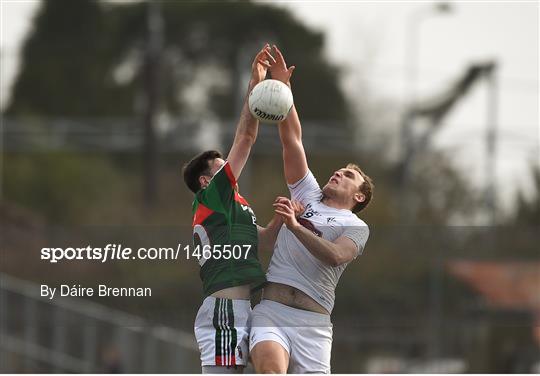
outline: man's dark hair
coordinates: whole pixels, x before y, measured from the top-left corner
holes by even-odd
[[[210,176],[210,172],[211,170],[209,162],[217,158],[222,158],[221,153],[215,150],[211,150],[200,153],[183,166],[183,176],[185,183],[192,192],[194,193],[198,192],[201,188],[199,181],[199,177],[205,175]]]

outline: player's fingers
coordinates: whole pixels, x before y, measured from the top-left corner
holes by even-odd
[[[284,203],[289,201],[289,199],[285,197],[278,197],[275,201],[275,202]]]
[[[275,212],[275,213],[280,215],[284,217],[287,217],[288,215],[289,214],[276,209]]]
[[[260,59],[266,57],[270,50],[270,46],[267,44],[266,43],[265,47],[258,52],[256,56],[257,59]]]
[[[273,205],[276,209],[280,208],[279,209],[284,211],[290,214],[292,210],[293,209],[285,204],[279,203],[274,203]]]
[[[278,202],[273,204],[274,207],[278,207],[289,212],[293,211],[292,207],[288,206],[286,202]]]
[[[292,76],[293,72],[294,71],[296,67],[294,66],[290,66],[292,67],[289,67],[288,71],[289,77]]]
[[[258,63],[268,68],[272,67],[271,66],[270,63],[266,60],[259,60]]]
[[[285,66],[285,61],[283,56],[282,54],[276,45],[273,45],[273,49],[278,61],[281,63],[283,63]]]
[[[290,200],[286,200],[283,204],[287,206],[288,208],[293,209],[293,206],[291,201]]]
[[[276,63],[276,60],[272,55],[269,50],[264,50],[265,54],[268,59],[270,59],[271,62]]]

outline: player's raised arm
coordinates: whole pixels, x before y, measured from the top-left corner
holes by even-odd
[[[236,179],[239,178],[249,156],[251,148],[255,142],[257,137],[259,121],[250,114],[247,98],[255,85],[264,80],[271,61],[275,61],[270,52],[270,47],[267,43],[257,54],[252,64],[252,73],[246,97],[243,106],[237,127],[232,147],[227,158],[232,171]]]
[[[308,165],[302,141],[302,134],[301,125],[298,114],[294,105],[286,119],[279,124],[279,133],[283,149],[284,172],[287,184],[294,184],[304,177],[308,171]],[[271,65],[269,69],[273,79],[279,80],[291,87],[290,79],[295,68],[294,65],[288,68],[280,50],[274,44],[273,49],[275,61],[271,61]]]

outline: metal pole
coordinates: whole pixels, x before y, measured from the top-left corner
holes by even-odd
[[[497,218],[496,195],[496,149],[497,127],[498,95],[496,72],[496,64],[494,63],[492,69],[487,73],[488,83],[487,119],[486,150],[486,177],[487,181],[486,194],[486,204],[488,212],[489,220],[490,225],[495,225]]]
[[[411,203],[412,197],[409,193],[409,181],[415,153],[416,146],[414,141],[413,130],[414,116],[411,116],[411,110],[414,106],[417,100],[417,84],[419,73],[418,66],[418,62],[420,54],[420,45],[419,32],[422,21],[426,19],[430,14],[446,14],[451,12],[453,8],[446,2],[440,2],[435,4],[431,4],[429,8],[425,7],[420,8],[414,13],[410,17],[406,34],[405,62],[407,82],[404,89],[403,99],[404,105],[401,128],[402,146],[402,151],[401,188],[402,199],[400,201],[400,215],[402,220],[409,219],[414,205]]]
[[[434,253],[431,263],[429,294],[430,315],[429,336],[429,343],[428,356],[431,360],[435,360],[441,356],[441,349],[442,335],[441,331],[442,327],[443,315],[442,305],[443,299],[443,270],[444,266],[443,255],[444,249],[438,246]],[[439,236],[446,237],[446,233],[442,232],[441,234],[437,234],[434,236]]]
[[[409,191],[411,168],[413,164],[415,149],[413,130],[414,117],[411,111],[414,107],[417,96],[416,94],[418,74],[418,58],[420,50],[419,33],[421,23],[425,18],[428,13],[426,8],[421,8],[411,16],[408,26],[406,47],[405,52],[405,58],[407,73],[407,83],[404,93],[404,112],[402,116],[402,161],[401,184],[400,215],[402,221],[406,221],[410,220],[412,209],[412,196]]]
[[[417,41],[419,26],[423,9],[420,10],[422,12],[413,14],[406,33],[405,64],[407,83],[404,88],[403,99],[404,106],[402,118],[401,132],[402,152],[402,166],[400,180],[402,197],[399,203],[400,216],[402,220],[406,220],[409,216],[410,210],[410,196],[408,191],[409,187],[409,178],[413,147],[412,132],[412,124],[413,120],[410,114],[410,110],[414,105],[416,98],[417,61],[418,47]]]
[[[147,208],[151,207],[155,203],[158,189],[157,158],[156,121],[156,117],[159,105],[160,81],[159,77],[160,73],[161,55],[163,44],[163,21],[161,15],[160,5],[159,1],[148,1],[148,37],[144,68],[146,101],[144,121],[144,200]]]
[[[1,115],[0,116],[0,202],[3,198],[3,183],[4,167],[3,169],[4,161],[4,126],[5,116]]]

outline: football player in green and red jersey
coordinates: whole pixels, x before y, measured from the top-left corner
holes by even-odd
[[[272,248],[282,223],[281,218],[276,215],[265,229],[256,225],[255,215],[248,202],[238,192],[237,181],[247,160],[257,136],[258,122],[249,111],[246,97],[232,146],[225,161],[217,150],[205,151],[186,164],[183,171],[185,183],[195,195],[193,206],[193,225],[194,253],[199,256],[200,270],[205,298],[195,320],[195,335],[199,346],[203,373],[241,373],[248,360],[248,345],[251,309],[250,300],[251,293],[260,288],[266,281],[265,274],[258,259],[258,248]],[[271,60],[270,48],[267,44],[256,56],[252,65],[252,74],[248,89],[248,95],[255,85],[264,80]]]

